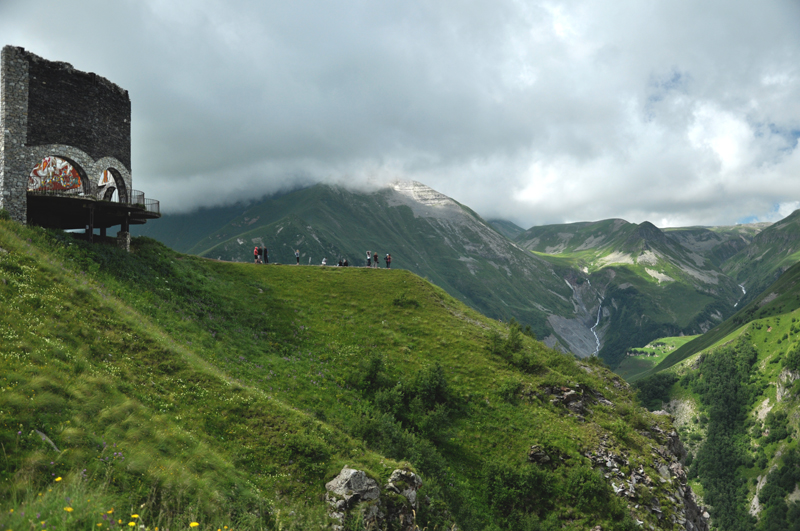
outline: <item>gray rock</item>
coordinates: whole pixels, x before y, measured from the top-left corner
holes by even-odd
[[[545,451],[538,445],[532,445],[529,451],[528,460],[541,465],[546,464],[551,462],[551,459]]]
[[[326,484],[326,489],[335,501],[344,500],[348,508],[361,501],[366,501],[378,499],[380,495],[380,489],[376,481],[370,478],[362,471],[357,470],[344,467],[338,476]]]
[[[417,475],[410,471],[398,469],[394,470],[385,488],[387,490],[404,496],[415,510],[417,509],[417,492],[422,485],[422,481]]]
[[[376,481],[370,478],[362,471],[344,467],[338,476],[326,484],[326,500],[330,507],[328,513],[339,524],[333,526],[335,531],[341,531],[348,513],[359,512],[365,529],[383,529],[387,527],[404,531],[412,531],[414,527],[414,512],[417,508],[417,492],[422,485],[422,480],[410,470],[394,470],[384,488],[383,494],[392,493],[401,497],[381,496],[382,492]]]

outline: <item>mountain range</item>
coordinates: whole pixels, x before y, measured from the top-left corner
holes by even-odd
[[[434,282],[453,296],[490,317],[503,320],[517,319],[550,345],[583,356],[598,354],[614,368],[630,347],[641,347],[657,337],[705,332],[725,320],[800,258],[797,212],[773,225],[764,223],[719,227],[659,228],[648,222],[637,224],[618,219],[533,227],[527,230],[505,220],[486,221],[468,207],[418,182],[400,182],[366,192],[322,184],[254,202],[178,215],[167,215],[156,223],[145,225],[137,234],[151,236],[182,252],[228,261],[252,262],[253,246],[268,246],[271,263],[294,263],[294,250],[300,250],[302,265],[320,264],[324,257],[331,264],[345,257],[352,265],[363,265],[366,250],[393,255],[392,267],[408,269]]]

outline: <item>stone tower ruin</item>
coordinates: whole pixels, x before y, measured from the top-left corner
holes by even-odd
[[[47,61],[19,47],[5,46],[2,50],[0,76],[0,205],[18,222],[63,229],[84,229],[88,240],[93,241],[95,228],[105,238],[107,228],[119,225],[118,242],[127,249],[130,239],[129,226],[160,217],[160,202],[145,197],[144,193],[133,189],[131,166],[131,102],[127,91],[98,75],[75,70],[69,63]]]

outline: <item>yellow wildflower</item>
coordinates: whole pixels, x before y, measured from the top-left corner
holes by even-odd
[[[133,527],[136,525],[135,522],[132,521],[128,523],[128,526]]]
[[[102,523],[98,523],[97,526],[98,527],[102,527],[103,525]]]
[[[132,514],[131,517],[133,518],[137,518],[140,516],[137,514]]]
[[[57,482],[61,481],[62,479],[62,477],[58,477],[54,480]]]
[[[191,522],[189,526],[193,528],[199,526],[199,523],[197,522]]]
[[[112,514],[114,511],[114,509],[112,508],[106,512],[108,513],[106,514]]]
[[[64,507],[64,511],[68,512],[72,512],[73,510],[73,508],[71,507]]]

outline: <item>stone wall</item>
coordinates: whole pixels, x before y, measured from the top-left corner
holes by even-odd
[[[107,169],[124,182],[117,187],[129,194],[132,189],[130,135],[130,101],[127,91],[97,75],[76,70],[66,63],[48,61],[18,47],[7,46],[3,48],[0,84],[0,208],[6,209],[16,221],[25,223],[27,218],[27,185],[31,170],[46,156],[56,156],[67,160],[76,168],[84,183],[84,193],[94,195],[102,172]]]

